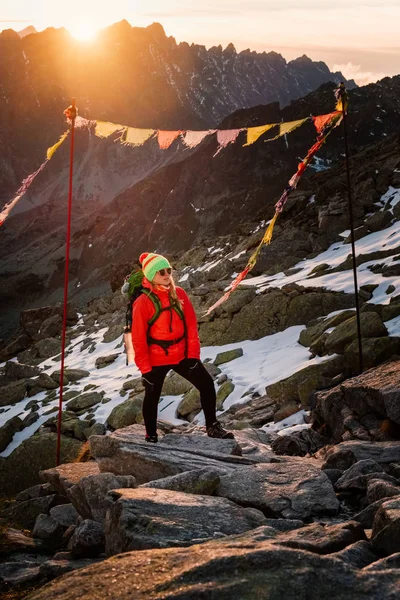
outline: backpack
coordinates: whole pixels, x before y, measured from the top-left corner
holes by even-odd
[[[187,353],[187,334],[186,323],[183,310],[179,304],[172,299],[170,305],[166,307],[162,307],[159,297],[153,292],[142,286],[144,275],[142,269],[132,273],[126,280],[121,290],[121,292],[127,295],[129,300],[127,306],[125,319],[124,338],[124,342],[126,357],[126,365],[133,361],[134,354],[131,336],[132,326],[132,312],[134,303],[143,293],[152,301],[155,310],[154,315],[148,320],[148,329],[147,340],[148,344],[156,344],[163,348],[164,352],[168,355],[169,347],[176,344],[185,339],[186,343],[185,352],[185,357]],[[170,311],[174,310],[183,321],[184,329],[184,334],[179,338],[171,340],[157,340],[150,335],[150,329],[159,317],[161,313],[168,310]],[[171,313],[171,322],[172,320],[172,311]]]

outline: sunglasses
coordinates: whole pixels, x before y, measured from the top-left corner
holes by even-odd
[[[170,275],[172,273],[172,269],[170,268],[164,268],[166,269],[161,269],[157,272],[162,276],[163,276],[167,274]]]

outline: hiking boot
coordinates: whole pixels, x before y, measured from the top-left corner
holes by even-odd
[[[151,436],[146,434],[145,439],[146,442],[155,443],[159,442],[158,441],[158,435]]]
[[[219,421],[215,421],[212,426],[206,428],[207,432],[207,435],[212,438],[230,439],[234,439],[234,437],[233,433],[228,431],[224,429]]]

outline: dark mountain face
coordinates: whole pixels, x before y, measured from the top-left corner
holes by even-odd
[[[103,140],[89,136],[88,132],[77,132],[74,185],[70,297],[79,304],[107,290],[110,272],[120,263],[132,263],[143,250],[155,249],[175,258],[193,246],[218,244],[220,235],[238,241],[240,231],[250,232],[260,220],[272,218],[274,205],[288,180],[317,136],[311,121],[284,139],[269,143],[260,140],[248,147],[243,147],[245,133],[233,144],[214,157],[217,145],[214,135],[189,152],[178,144],[166,151],[159,150],[155,139],[140,148],[125,148],[110,138]],[[62,297],[69,148],[67,143],[62,146],[35,182],[23,202],[36,204],[35,208],[10,217],[0,232],[1,272],[1,308],[7,316],[6,327],[17,319],[20,307],[59,301]],[[344,168],[342,126],[334,131],[318,156],[320,173],[308,169],[301,184],[278,222],[272,245],[266,249],[260,262],[262,268],[274,269],[293,264],[307,252],[320,251],[336,239],[337,234],[348,227],[347,188]],[[398,159],[398,136],[400,132],[400,76],[351,91],[348,121],[354,186],[355,216],[360,222],[390,184]],[[330,112],[334,106],[333,84],[326,84],[320,89],[280,110],[278,103],[238,111],[224,120],[223,128],[294,120],[308,115]],[[315,199],[303,216],[302,209],[314,194]],[[291,259],[281,261],[291,249]],[[285,219],[294,217],[289,228]]]
[[[161,25],[154,24],[146,28],[135,28],[123,21],[103,31],[92,45],[84,46],[73,39],[65,29],[51,29],[22,37],[11,29],[0,33],[0,77],[2,93],[0,97],[0,201],[5,202],[17,188],[21,179],[38,166],[47,147],[53,144],[64,128],[63,111],[74,96],[82,116],[137,126],[167,129],[215,127],[224,118],[237,109],[278,101],[283,105],[306,94],[325,82],[343,80],[342,74],[332,74],[324,63],[312,61],[305,56],[287,63],[282,56],[274,52],[258,54],[249,50],[237,53],[232,43],[224,51],[220,45],[207,50],[204,46],[184,43],[177,44],[173,37],[167,37]]]

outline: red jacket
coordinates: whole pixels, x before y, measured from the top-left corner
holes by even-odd
[[[143,294],[133,303],[132,320],[132,339],[135,355],[135,362],[142,374],[150,372],[153,366],[177,364],[185,358],[185,340],[170,346],[167,355],[163,348],[155,344],[148,344],[147,338],[148,332],[148,322],[155,313],[155,308],[151,299]],[[200,359],[200,345],[197,326],[197,321],[194,309],[185,291],[181,287],[176,287],[177,295],[182,303],[187,331],[187,358]],[[184,323],[175,310],[161,312],[155,323],[151,327],[151,337],[160,340],[170,340],[180,338],[184,333]],[[144,278],[143,286],[149,289],[159,297],[162,307],[170,306],[169,292],[153,285]]]

